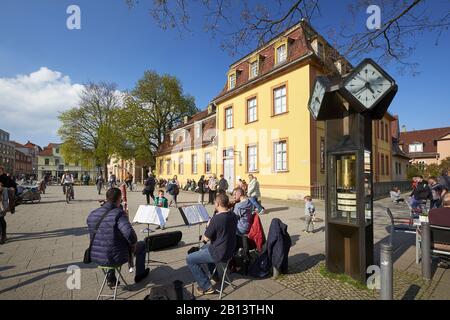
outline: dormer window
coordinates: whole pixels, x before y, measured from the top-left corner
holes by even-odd
[[[174,143],[174,135],[172,132],[170,135],[170,145],[173,145]]]
[[[287,44],[285,43],[277,47],[276,52],[276,64],[279,64],[284,63],[287,59]]]
[[[259,70],[259,61],[257,58],[256,60],[250,63],[250,78],[254,78],[254,77],[258,76]]]
[[[409,145],[409,152],[412,153],[423,152],[423,143],[422,143],[416,142],[418,143],[413,143]]]
[[[201,123],[197,123],[195,126],[195,139],[197,140],[201,138],[202,132],[202,125]]]
[[[236,73],[233,73],[229,75],[229,87],[228,85],[229,90],[231,90],[235,88],[236,84]]]

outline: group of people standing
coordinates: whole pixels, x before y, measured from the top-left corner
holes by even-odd
[[[442,175],[437,178],[432,176],[425,180],[423,176],[419,175],[419,176],[413,178],[412,191],[410,195],[410,204],[413,210],[419,210],[423,204],[429,200],[430,202],[430,210],[434,208],[438,208],[442,206],[442,201],[447,193],[449,193],[450,189],[450,178],[447,170],[442,172]]]

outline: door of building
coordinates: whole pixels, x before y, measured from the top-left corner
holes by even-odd
[[[228,191],[231,193],[235,186],[235,182],[234,161],[234,151],[231,147],[230,149],[224,150],[224,158],[223,163],[224,173],[224,177],[227,181],[229,186]]]

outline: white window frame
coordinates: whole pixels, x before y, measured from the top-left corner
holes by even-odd
[[[230,129],[233,128],[233,107],[229,107],[225,109],[225,127],[226,129]]]
[[[184,158],[182,157],[179,158],[179,163],[178,174],[180,175],[184,175]]]
[[[258,76],[259,72],[259,62],[260,61],[256,60],[251,63],[250,64],[250,78],[254,78],[254,77]]]
[[[206,153],[205,154],[205,173],[207,174],[211,173],[212,167],[212,157],[210,152]],[[208,167],[209,165],[209,169]]]
[[[254,97],[247,100],[247,122],[249,123],[257,121],[257,99],[258,98]],[[254,102],[254,104],[251,103]]]
[[[247,148],[247,171],[250,173],[259,171],[258,170],[258,149],[257,145],[248,145]]]
[[[277,60],[277,64],[279,64],[283,63],[287,61],[287,45],[286,43],[281,45],[276,49]],[[284,50],[283,51],[280,49],[284,48]]]
[[[197,154],[193,154],[192,157],[192,174],[197,174],[198,172],[198,156]]]
[[[423,143],[422,143],[416,142],[418,143],[413,143],[409,145],[409,153],[414,153],[423,152]]]
[[[195,126],[195,139],[200,139],[202,135],[202,125],[201,123],[197,123]]]
[[[235,88],[236,86],[236,74],[234,73],[229,75],[229,90],[231,90]]]
[[[288,170],[287,157],[287,140],[282,140],[274,142],[274,171],[277,172],[283,172]]]
[[[282,86],[274,89],[273,92],[273,114],[276,115],[284,113],[287,111],[287,89],[286,84]]]

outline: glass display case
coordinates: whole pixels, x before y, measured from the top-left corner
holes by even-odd
[[[348,154],[346,155],[336,155],[335,158],[336,169],[335,171],[336,175],[335,179],[336,183],[334,199],[336,204],[331,216],[332,220],[351,224],[355,224],[357,221],[357,200],[356,177],[356,154]]]
[[[366,224],[372,223],[373,210],[372,191],[372,171],[371,156],[371,152],[365,149],[364,154],[364,188],[365,210],[365,220]]]

